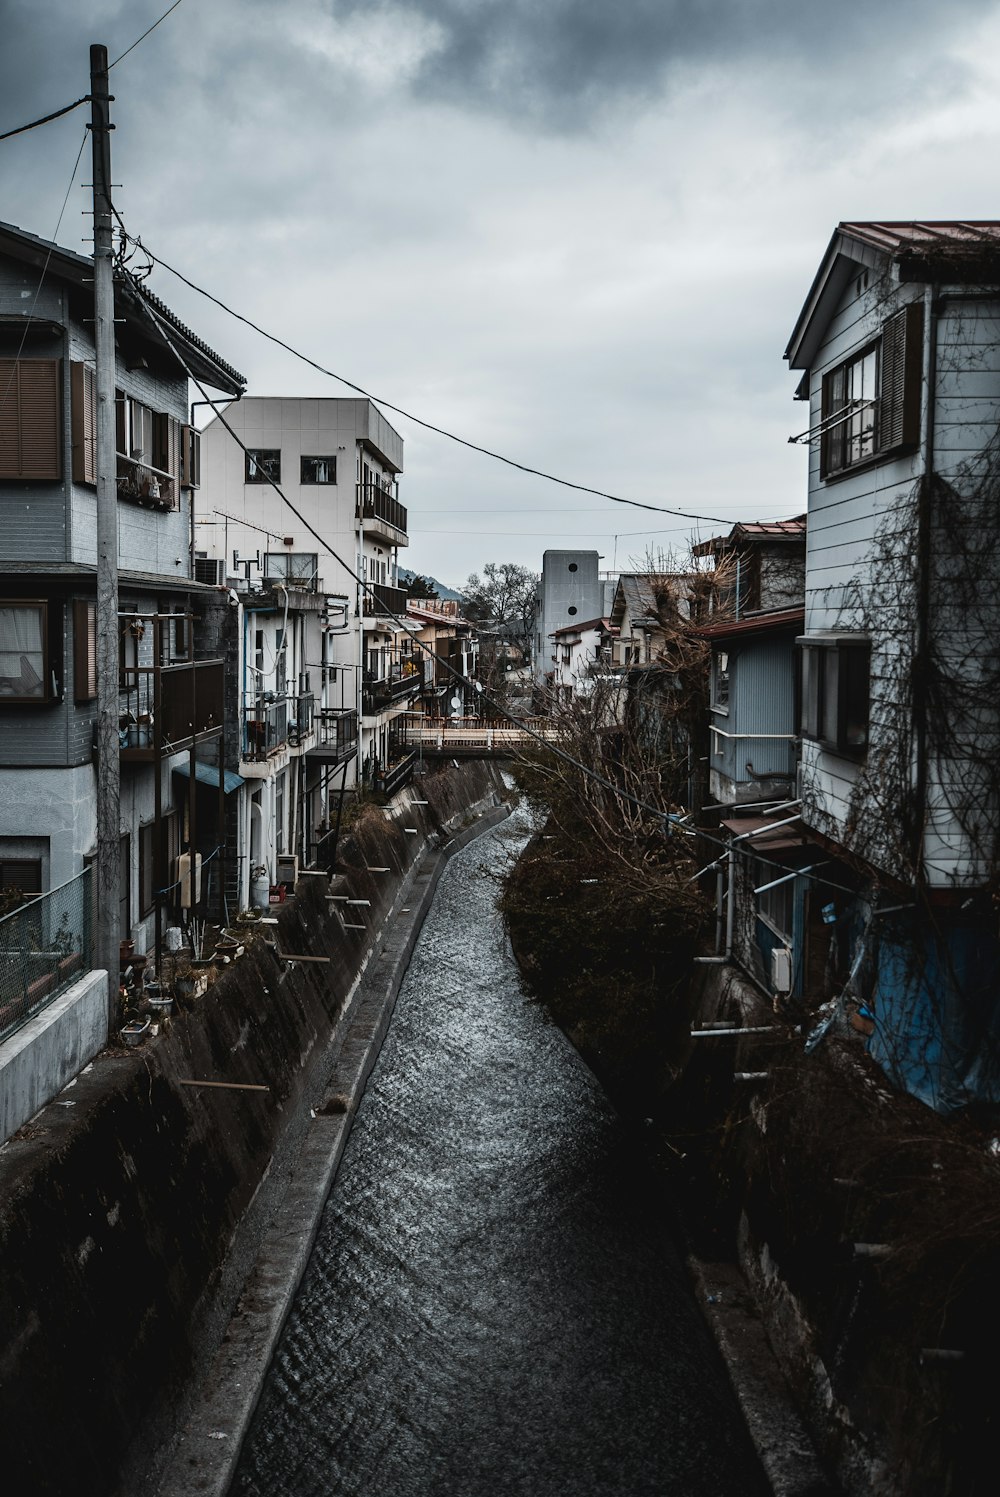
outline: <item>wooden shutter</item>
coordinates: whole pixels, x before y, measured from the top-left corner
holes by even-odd
[[[96,629],[96,603],[86,599],[76,599],[73,605],[73,623],[74,699],[78,704],[94,700],[97,695]]]
[[[923,305],[914,301],[890,318],[883,328],[881,351],[880,424],[878,435],[878,451],[884,451],[899,447],[918,445],[920,425]]]
[[[73,482],[97,484],[96,433],[97,422],[96,409],[96,375],[94,369],[84,363],[72,362],[71,367],[71,420],[72,472]]]
[[[19,359],[1,358],[0,363],[0,479],[61,479],[60,398],[60,361],[53,359]]]
[[[181,428],[181,485],[187,488],[197,488],[200,483],[200,434],[196,428],[186,425]]]

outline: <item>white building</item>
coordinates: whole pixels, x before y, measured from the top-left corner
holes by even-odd
[[[389,795],[409,778],[413,761],[401,742],[401,717],[423,685],[422,660],[413,654],[405,624],[406,592],[396,585],[398,550],[408,544],[406,511],[397,497],[403,462],[403,440],[368,399],[247,397],[222,409],[202,432],[202,487],[195,524],[197,562],[207,578],[232,581],[248,611],[258,614],[242,651],[246,726],[271,717],[264,755],[241,761],[240,772],[258,781],[259,819],[250,820],[249,858],[270,868],[280,850],[312,862],[316,840],[331,822],[334,797],[362,782]],[[299,700],[313,721],[310,734],[298,723],[298,744],[270,741],[299,717],[279,704]],[[289,602],[301,622],[286,630],[279,617]],[[299,769],[293,763],[296,753],[306,761]]]

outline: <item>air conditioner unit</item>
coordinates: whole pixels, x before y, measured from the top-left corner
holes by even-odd
[[[771,988],[777,994],[789,994],[792,986],[792,951],[786,947],[775,947],[771,953]]]
[[[276,883],[282,883],[293,889],[298,878],[299,872],[299,860],[297,855],[290,855],[278,854],[276,861]]]
[[[226,580],[224,559],[196,556],[194,566],[194,575],[196,581],[210,585],[217,586],[225,585]]]

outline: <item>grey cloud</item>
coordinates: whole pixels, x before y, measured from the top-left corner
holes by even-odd
[[[785,101],[799,97],[800,70],[805,63],[815,96],[815,70],[824,69],[832,89],[829,108],[869,92],[872,110],[905,90],[930,86],[941,59],[931,44],[938,31],[943,40],[963,19],[994,10],[994,0],[956,0],[946,10],[934,0],[910,0],[904,11],[887,0],[843,0],[837,7],[808,0],[385,0],[384,10],[416,16],[436,28],[440,41],[422,61],[412,85],[418,93],[554,129],[578,129],[603,107],[643,101],[660,92],[673,76],[706,65],[780,69]],[[371,12],[371,0],[331,0],[331,10],[340,17]]]

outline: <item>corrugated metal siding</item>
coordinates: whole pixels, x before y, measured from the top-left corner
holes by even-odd
[[[713,713],[712,725],[730,734],[757,734],[794,733],[794,660],[793,637],[790,633],[782,639],[761,640],[729,650],[730,694],[728,719]],[[768,775],[790,776],[794,771],[793,746],[789,741],[742,738],[712,739],[718,747],[710,756],[710,765],[738,784]],[[752,772],[747,769],[748,760],[753,764]]]

